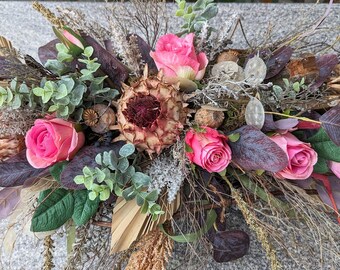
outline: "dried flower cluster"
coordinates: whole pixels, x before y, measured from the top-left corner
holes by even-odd
[[[175,199],[176,195],[180,188],[184,180],[185,176],[179,165],[179,161],[165,155],[162,155],[153,160],[151,164],[148,168],[146,173],[151,177],[152,181],[150,188],[151,190],[155,189],[160,192],[166,190],[168,195],[168,202],[172,202]]]
[[[172,253],[173,245],[173,241],[158,229],[157,229],[140,238],[142,239],[137,243],[136,248],[138,250],[131,254],[126,270],[133,270],[137,269],[142,270],[165,270],[168,260]]]

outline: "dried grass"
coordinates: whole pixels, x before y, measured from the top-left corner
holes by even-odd
[[[138,242],[135,247],[136,251],[133,252],[125,269],[128,270],[132,270],[136,269],[143,270],[165,270],[168,259],[170,255],[171,257],[174,242],[157,228],[141,238]]]

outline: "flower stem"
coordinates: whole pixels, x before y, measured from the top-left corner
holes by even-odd
[[[289,118],[297,119],[303,121],[309,122],[322,125],[322,122],[310,119],[306,117],[299,117],[291,115],[287,115],[282,113],[274,112],[267,112],[266,110],[265,114],[269,114],[276,115]]]

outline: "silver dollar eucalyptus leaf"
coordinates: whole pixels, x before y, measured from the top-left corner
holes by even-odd
[[[264,108],[261,102],[255,97],[250,100],[246,107],[245,114],[245,118],[247,125],[249,125],[259,128],[257,129],[261,129],[263,127],[265,119],[265,115]]]
[[[246,65],[244,70],[245,74],[246,82],[254,86],[258,85],[263,82],[266,76],[267,70],[266,64],[264,62],[260,57],[256,56],[252,57],[254,58],[249,59]]]

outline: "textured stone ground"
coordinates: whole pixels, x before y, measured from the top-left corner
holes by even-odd
[[[270,40],[275,41],[303,26],[316,21],[326,10],[327,5],[295,4],[225,4],[220,6],[222,12],[219,20],[214,23],[218,29],[222,21],[234,13],[238,13],[243,19],[243,25],[248,37],[254,45],[259,44],[264,40],[269,29],[271,29],[271,36]],[[46,43],[54,37],[53,33],[48,23],[35,11],[31,7],[29,2],[0,2],[0,34],[13,41],[14,46],[20,49],[23,53],[27,53],[35,57],[38,47]],[[270,268],[260,245],[253,234],[251,234],[251,247],[248,255],[234,262],[221,265],[211,262],[206,263],[204,267],[194,264],[190,267],[181,267],[185,254],[180,248],[176,250],[170,269],[216,269],[232,270],[236,269],[249,270],[265,270]],[[25,237],[21,237],[11,258],[2,253],[0,269],[9,270],[17,270],[21,269],[34,270],[42,269],[42,245],[30,237]],[[330,15],[323,24],[322,31],[318,31],[316,35],[310,39],[311,44],[321,41],[331,44],[339,34],[340,18],[340,5],[335,5]],[[52,7],[58,5],[75,7],[87,11],[88,16],[101,20],[100,11],[104,4],[92,3],[63,3],[48,3],[47,6]],[[57,269],[62,269],[66,259],[65,238],[56,236],[55,241],[56,249],[54,261]],[[329,266],[327,261],[322,264],[312,257],[310,251],[306,250],[301,255],[299,260],[305,262],[310,270],[327,269],[336,269]],[[285,270],[294,269],[302,269],[287,258],[286,254],[283,250],[278,256]],[[237,212],[229,216],[231,227],[244,229],[249,231]],[[247,46],[238,31],[234,40],[234,47],[242,47]],[[6,225],[6,221],[0,221],[0,236],[3,235]],[[319,243],[314,243],[316,248]],[[340,269],[339,263],[337,269]]]

